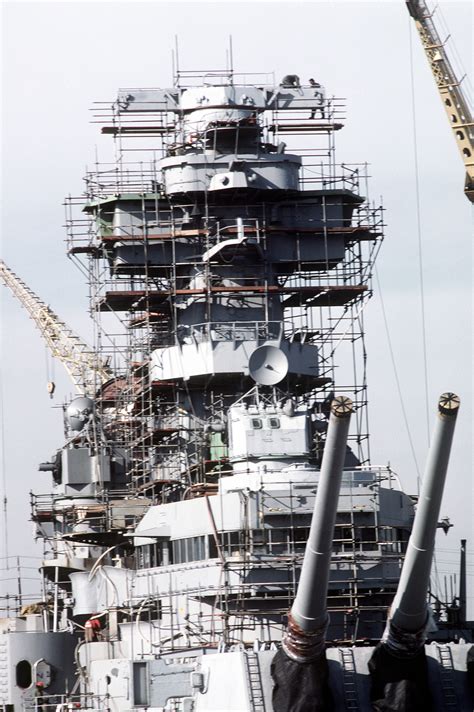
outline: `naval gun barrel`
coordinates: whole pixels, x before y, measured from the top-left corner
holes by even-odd
[[[349,398],[341,396],[333,399],[330,416],[311,525],[296,596],[289,615],[287,632],[282,642],[283,649],[290,658],[299,662],[304,662],[318,658],[324,651],[325,637],[329,619],[327,611],[327,595],[333,537],[343,468],[345,459],[348,434],[352,409],[352,402]]]
[[[384,641],[389,647],[399,652],[419,649],[424,643],[428,615],[427,596],[439,513],[455,425],[460,403],[459,397],[453,393],[445,393],[440,396],[438,404],[438,416],[430,447],[413,526],[395,598],[390,611]]]

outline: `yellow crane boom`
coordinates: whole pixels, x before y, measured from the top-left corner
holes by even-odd
[[[469,104],[447,54],[445,48],[446,43],[442,41],[434,23],[433,16],[424,0],[407,0],[406,4],[409,12],[414,21],[446,112],[466,169],[465,193],[469,200],[474,203],[474,156],[473,119]]]
[[[53,355],[59,359],[70,376],[77,391],[82,394],[93,395],[102,384],[114,377],[114,373],[87,344],[64,323],[4,262],[0,259],[0,278],[26,310],[37,326]]]

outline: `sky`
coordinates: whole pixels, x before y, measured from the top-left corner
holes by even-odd
[[[438,394],[448,390],[459,393],[462,403],[441,512],[455,523],[447,536],[438,535],[437,573],[455,571],[460,538],[468,539],[468,578],[473,616],[474,562],[472,460],[472,209],[463,194],[464,169],[413,24],[402,0],[367,2],[172,2],[17,2],[2,3],[2,258],[69,324],[86,339],[92,340],[86,286],[83,276],[65,254],[63,197],[82,193],[82,176],[109,141],[90,120],[93,101],[113,101],[118,87],[170,86],[172,81],[171,51],[177,35],[182,68],[223,68],[231,34],[235,69],[242,72],[274,72],[277,79],[288,73],[319,80],[330,94],[347,98],[347,121],[337,137],[338,161],[370,163],[370,199],[385,203],[386,237],[378,261],[374,298],[366,309],[372,463],[391,464],[408,492],[416,492],[416,469],[403,413],[404,408],[418,466],[422,471],[428,444],[426,419],[425,372],[428,390],[428,410],[432,430]],[[32,545],[28,491],[49,492],[49,474],[36,471],[39,462],[49,459],[63,438],[61,403],[73,390],[59,363],[52,364],[37,330],[12,296],[1,287],[2,319],[2,476],[8,500],[8,554],[39,556],[41,552]],[[472,6],[470,2],[441,2],[435,19],[440,27],[446,23],[468,75],[472,76]],[[425,305],[426,365],[423,350],[420,281]],[[52,379],[58,384],[54,400],[49,399],[45,385]],[[383,314],[384,309],[396,373],[393,365]],[[2,536],[0,557],[6,554]]]

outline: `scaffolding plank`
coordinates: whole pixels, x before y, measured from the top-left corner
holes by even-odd
[[[146,234],[141,233],[122,235],[104,235],[100,237],[101,243],[132,242],[142,242],[146,239],[148,241],[155,241],[180,238],[185,237],[195,237],[200,236],[205,237],[209,235],[208,230],[194,229],[189,229],[170,232],[172,231],[158,233]]]
[[[292,225],[283,225],[277,226],[273,225],[258,229],[251,226],[244,226],[244,234],[282,234],[295,235],[306,234],[318,236],[328,235],[343,236],[349,239],[366,240],[374,240],[383,234],[369,225],[351,226],[331,226],[323,225],[315,227]],[[178,231],[146,234],[141,233],[126,235],[104,235],[100,239],[103,244],[110,244],[118,242],[135,242],[168,240],[186,237],[216,237],[205,230],[197,229],[190,229]],[[229,226],[222,229],[220,235],[237,234],[237,228]]]
[[[283,300],[282,304],[284,308],[299,306],[343,306],[355,299],[368,290],[366,285],[338,286],[303,287],[287,291],[291,293],[289,297]]]
[[[310,306],[314,304],[318,306],[340,306],[348,303],[369,289],[366,285],[342,285],[287,286],[254,284],[252,285],[212,286],[208,289],[196,288],[186,288],[173,290],[163,290],[152,292],[145,290],[112,291],[108,292],[96,302],[96,309],[101,312],[110,309],[117,311],[129,311],[135,309],[143,310],[147,306],[154,310],[158,309],[165,314],[169,311],[169,305],[166,301],[169,297],[178,296],[185,296],[208,297],[212,295],[242,295],[243,298],[261,295],[289,295],[283,301],[283,307],[291,307],[301,305]]]
[[[97,311],[107,311],[111,309],[115,311],[129,311],[135,309],[143,311],[147,306],[155,310],[161,307],[160,311],[162,310],[165,315],[169,312],[169,305],[166,304],[166,300],[170,293],[168,291],[158,292],[150,292],[146,290],[130,290],[126,291],[114,291],[106,292],[103,296],[96,301],[95,307]]]
[[[311,120],[311,123],[286,124],[280,123],[271,124],[268,128],[270,132],[282,134],[311,133],[320,133],[337,131],[343,128],[343,123],[324,123]]]
[[[102,257],[102,252],[100,248],[93,245],[89,244],[87,245],[77,245],[72,247],[68,250],[68,254],[74,255],[75,254],[88,254],[95,257]]]
[[[175,128],[174,125],[168,127],[152,125],[146,126],[134,125],[129,125],[125,126],[102,126],[101,133],[115,136],[120,135],[142,135],[146,136],[161,135],[165,135],[173,132]]]

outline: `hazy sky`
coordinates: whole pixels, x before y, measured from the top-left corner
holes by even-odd
[[[111,139],[101,137],[89,111],[94,101],[113,101],[118,87],[171,85],[171,51],[177,34],[183,68],[223,68],[229,35],[233,34],[234,67],[240,72],[274,72],[277,79],[288,73],[317,78],[331,94],[347,98],[347,122],[337,138],[338,161],[371,163],[371,198],[377,202],[382,194],[386,211],[386,239],[379,258],[378,269],[397,367],[418,461],[422,468],[427,452],[423,356],[422,352],[413,118],[415,109],[428,355],[429,405],[434,417],[437,395],[448,389],[460,393],[462,404],[442,510],[455,524],[447,537],[439,536],[438,572],[451,571],[460,538],[468,538],[470,596],[474,587],[474,563],[471,408],[472,400],[471,208],[463,193],[464,170],[420,44],[403,2],[330,2],[172,2],[4,2],[2,6],[2,198],[2,257],[55,311],[86,338],[90,338],[86,286],[81,274],[65,256],[63,197],[81,194],[83,169],[95,159],[95,146],[102,155]],[[5,466],[9,512],[9,554],[40,553],[31,546],[28,491],[49,492],[49,475],[37,473],[37,463],[47,459],[62,442],[61,402],[72,389],[58,362],[54,367],[57,395],[52,402],[45,391],[52,374],[41,337],[18,305],[2,287],[2,354]],[[369,353],[369,389],[373,463],[392,465],[408,491],[415,492],[415,469],[403,420],[381,312],[380,295],[376,295],[365,312]],[[440,2],[440,9],[471,77],[472,9],[471,2]],[[412,74],[416,106],[412,102]]]

